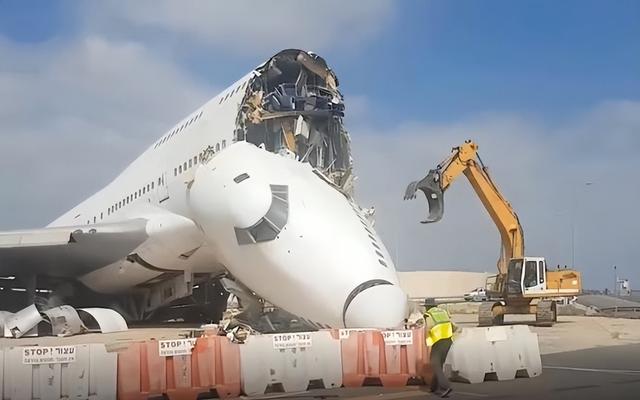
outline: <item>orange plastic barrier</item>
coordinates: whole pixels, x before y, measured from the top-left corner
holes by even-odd
[[[405,386],[412,379],[424,380],[429,382],[431,378],[431,372],[429,362],[429,349],[426,345],[424,338],[424,328],[412,329],[412,344],[408,345],[385,345],[385,367],[381,373],[380,378],[383,386]]]
[[[236,397],[240,395],[240,354],[238,345],[230,342],[226,337],[214,336],[199,337],[190,355],[163,357],[159,355],[158,341],[154,340],[131,344],[125,351],[118,354],[118,400],[145,400],[153,396],[165,396],[171,400],[193,400],[203,393],[216,393],[219,398]]]
[[[410,379],[424,380],[430,382],[431,374],[429,362],[429,350],[424,341],[424,329],[412,329],[412,345],[386,345],[381,331],[351,331],[349,337],[341,340],[343,374],[343,386],[348,387],[358,387],[364,385],[366,380],[378,381],[384,386],[404,386],[408,384]]]

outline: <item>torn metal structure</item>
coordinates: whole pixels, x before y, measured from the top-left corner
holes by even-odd
[[[3,332],[3,336],[9,338],[20,338],[24,336],[45,336],[50,334],[57,336],[68,336],[91,332],[109,333],[127,330],[128,326],[122,316],[114,310],[102,308],[85,308],[77,310],[67,304],[42,310],[33,304],[15,313],[0,311],[0,326]]]
[[[327,179],[348,194],[352,194],[352,159],[350,151],[350,138],[343,125],[344,108],[343,97],[338,88],[338,79],[322,58],[312,53],[291,49],[282,51],[257,68],[253,77],[248,86],[237,116],[235,137],[235,141],[246,141],[262,147],[271,152],[293,157],[302,162],[308,162]]]

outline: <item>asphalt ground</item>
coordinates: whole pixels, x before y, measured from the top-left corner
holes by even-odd
[[[479,384],[452,383],[453,391],[449,399],[573,399],[577,400],[640,399],[640,343],[631,345],[622,345],[542,355],[543,371],[541,376],[534,378],[520,378],[508,381],[492,381]],[[345,388],[324,390],[313,390],[295,393],[276,393],[255,397],[241,397],[241,399],[265,400],[276,399],[338,399],[361,400],[381,400],[439,398],[429,392],[427,387],[419,386],[410,386],[401,388],[366,387],[352,389]]]

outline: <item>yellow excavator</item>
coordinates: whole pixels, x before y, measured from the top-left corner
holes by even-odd
[[[422,191],[426,196],[429,208],[429,216],[421,223],[433,223],[441,220],[444,212],[444,193],[461,174],[465,175],[499,231],[501,239],[501,253],[497,264],[498,274],[487,279],[487,297],[495,300],[482,303],[479,310],[479,326],[501,325],[504,321],[504,314],[535,314],[537,323],[543,326],[550,326],[557,321],[557,309],[556,302],[558,298],[575,296],[581,292],[581,274],[573,269],[563,269],[549,270],[543,257],[524,256],[524,233],[517,215],[509,203],[502,195],[492,179],[478,154],[478,145],[468,139],[463,145],[453,148],[450,156],[429,172],[424,179],[409,184],[404,196],[405,200],[415,198],[418,190]]]

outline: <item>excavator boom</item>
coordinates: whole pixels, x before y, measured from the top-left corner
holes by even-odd
[[[450,156],[433,169],[421,180],[410,183],[405,193],[404,199],[416,198],[417,189],[424,193],[428,203],[429,209],[428,217],[421,223],[431,223],[439,221],[444,213],[444,193],[453,182],[463,173],[466,177],[500,233],[502,249],[497,267],[500,275],[506,275],[509,259],[524,257],[524,234],[517,215],[509,203],[502,195],[490,176],[487,169],[483,164],[477,152],[478,145],[468,139],[463,145],[453,148]]]

